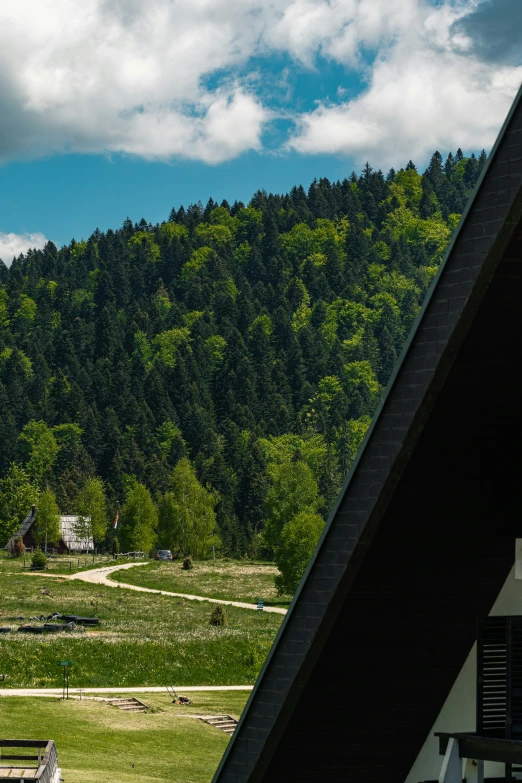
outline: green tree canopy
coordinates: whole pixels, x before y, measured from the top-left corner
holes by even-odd
[[[263,535],[266,543],[276,551],[283,528],[292,519],[305,511],[312,514],[316,514],[322,503],[322,499],[319,495],[318,486],[312,471],[299,452],[296,452],[291,459],[283,462],[276,467],[273,474],[273,482],[268,492],[265,505],[266,517],[265,527]]]
[[[216,493],[210,492],[201,485],[188,458],[182,458],[172,472],[169,483],[171,489],[159,500],[159,516],[158,539],[161,546],[169,549],[176,554],[191,554],[194,558],[203,559],[208,557],[212,550],[212,546],[218,543],[215,508],[218,500]]]
[[[27,473],[23,468],[15,463],[11,463],[6,475],[0,482],[0,545],[5,545],[10,537],[17,532],[32,506],[38,499],[38,488],[31,482]]]
[[[123,551],[141,551],[147,554],[152,550],[156,542],[156,533],[158,518],[156,507],[146,486],[136,481],[128,493],[121,515],[121,527],[120,538]]]
[[[278,543],[275,549],[275,562],[281,573],[275,577],[275,583],[279,593],[293,594],[297,588],[316,546],[324,526],[324,521],[320,515],[307,512],[302,512],[285,524],[281,532]]]
[[[81,490],[79,494],[77,502],[78,520],[78,534],[83,538],[92,538],[97,543],[103,539],[107,531],[107,504],[104,485],[103,481],[99,477],[95,477],[88,480]]]
[[[32,420],[24,427],[18,439],[26,471],[31,481],[40,487],[46,479],[50,477],[50,472],[59,450],[59,446],[52,431],[45,422]]]
[[[33,527],[33,534],[37,543],[44,546],[44,550],[46,553],[48,544],[58,544],[61,535],[60,522],[60,512],[53,491],[47,487],[40,495],[37,507],[36,521]]]

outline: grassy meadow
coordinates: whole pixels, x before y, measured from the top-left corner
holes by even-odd
[[[36,636],[15,632],[0,635],[0,674],[7,674],[6,687],[54,687],[60,685],[61,671],[56,661],[66,658],[74,661],[70,686],[90,686],[105,687],[173,684],[177,686],[198,685],[250,684],[254,682],[282,620],[282,616],[231,607],[226,608],[228,623],[224,628],[209,625],[212,605],[187,600],[67,580],[62,578],[22,573],[16,561],[2,559],[0,571],[0,626],[11,626],[14,630],[22,623],[55,612],[99,616],[101,625],[88,630],[76,629],[72,632]]]
[[[224,692],[191,694],[194,704],[188,707],[172,705],[167,694],[144,694],[139,697],[154,709],[151,713],[125,713],[102,701],[76,700],[63,701],[49,698],[0,697],[0,734],[10,739],[32,737],[55,740],[63,779],[68,783],[97,783],[110,780],[122,783],[209,783],[229,740],[228,736],[219,730],[189,716],[193,714],[229,714],[238,719],[249,693]]]
[[[290,596],[278,596],[274,584],[274,577],[279,572],[273,564],[264,562],[242,561],[219,559],[220,560],[195,561],[193,570],[184,570],[180,561],[152,562],[146,566],[113,573],[110,578],[116,581],[162,590],[251,603],[256,603],[258,598],[262,598],[267,606],[275,606],[288,607],[291,600]]]

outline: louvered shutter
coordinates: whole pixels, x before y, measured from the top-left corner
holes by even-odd
[[[477,649],[477,735],[513,739],[522,739],[522,617],[511,616],[507,617],[488,617],[479,622]]]

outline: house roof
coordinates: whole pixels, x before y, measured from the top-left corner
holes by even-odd
[[[35,517],[31,511],[24,520],[17,534],[11,538],[22,537],[28,532],[32,525],[35,519]]]
[[[93,549],[93,543],[92,536],[87,537],[78,535],[78,529],[77,525],[78,521],[78,515],[63,515],[60,517],[61,537],[67,549],[75,551]]]
[[[27,515],[23,521],[21,526],[17,532],[12,535],[5,547],[7,549],[14,543],[15,539],[20,537],[23,538],[29,531],[33,524],[35,520],[35,515],[30,511]]]
[[[513,457],[522,436],[522,372],[522,89],[518,94],[420,312],[365,439],[231,741],[214,778],[214,783],[351,780],[361,783],[398,783],[405,779],[475,639],[476,616],[487,615],[514,561],[514,538],[520,534],[518,485],[522,465]]]

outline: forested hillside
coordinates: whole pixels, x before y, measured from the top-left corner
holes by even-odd
[[[314,181],[307,192],[300,186],[281,196],[257,192],[248,205],[208,202],[174,210],[162,225],[126,221],[121,228],[57,249],[52,243],[0,267],[0,526],[2,545],[37,494],[50,486],[62,511],[76,511],[88,478],[101,477],[109,500],[108,522],[116,499],[124,505],[119,532],[125,538],[125,503],[131,491],[143,485],[141,502],[147,504],[145,486],[160,513],[159,544],[173,542],[165,528],[169,503],[180,506],[185,484],[191,485],[193,502],[212,518],[215,509],[219,534],[211,540],[228,555],[256,554],[266,520],[283,512],[289,518],[303,510],[295,497],[307,497],[308,509],[326,516],[357,448],[486,157],[464,157],[460,151],[445,161],[436,152],[423,176],[411,162],[402,170],[384,175],[368,166],[342,182]],[[136,522],[127,504],[128,531]]]

